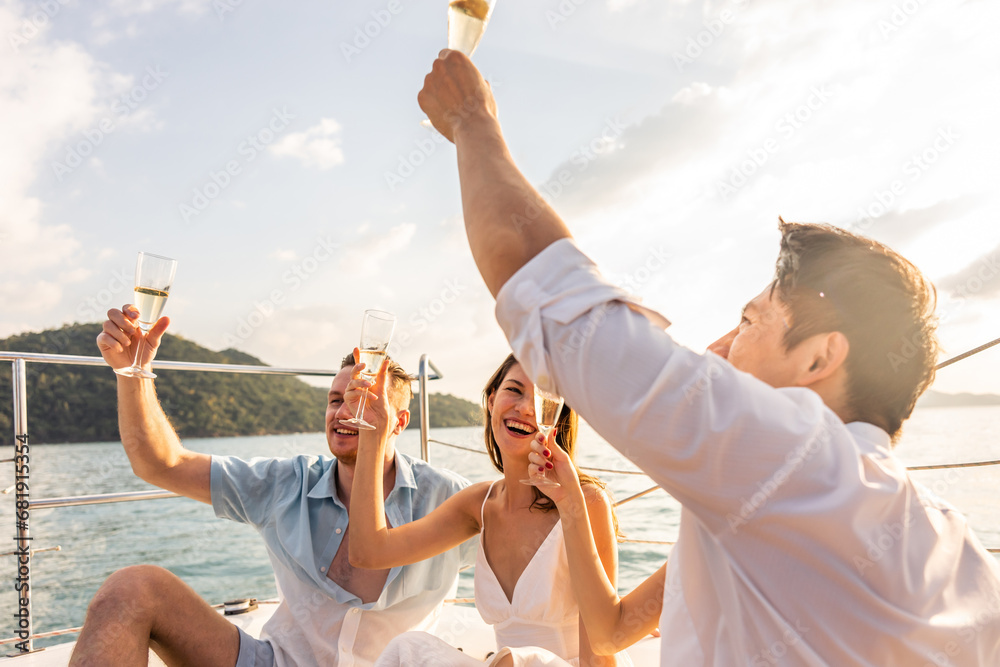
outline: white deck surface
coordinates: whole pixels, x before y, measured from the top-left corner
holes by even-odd
[[[485,661],[487,653],[495,650],[494,635],[491,627],[484,623],[475,608],[446,604],[439,626],[445,628],[460,625],[466,628],[462,636],[461,647],[466,654]],[[68,663],[75,642],[68,642],[26,655],[0,658],[0,663],[12,667],[65,667]],[[260,604],[258,610],[244,614],[226,617],[252,636],[259,636],[261,629],[276,607],[272,600]],[[629,653],[637,667],[647,667],[659,664],[659,639],[647,637],[629,649]],[[159,667],[165,665],[151,651],[149,665]],[[2,655],[8,656],[16,650],[11,643],[2,647]]]

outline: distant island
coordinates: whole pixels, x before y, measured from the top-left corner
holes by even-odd
[[[969,406],[977,406],[1000,405],[1000,395],[990,394],[974,394],[968,393],[950,394],[929,390],[918,400],[917,407],[925,407],[929,408],[942,407]]]
[[[164,409],[181,438],[323,432],[327,389],[312,386],[295,377],[164,370],[158,373],[157,392]],[[27,367],[29,433],[33,443],[68,443],[118,440],[115,376],[108,368],[29,363]],[[59,329],[15,335],[0,341],[0,351],[97,356],[96,340],[101,324],[69,324]],[[162,360],[266,366],[261,360],[232,348],[217,353],[183,338],[166,333],[157,358]],[[429,394],[431,427],[472,426],[481,422],[479,405],[451,395]],[[0,367],[0,433],[13,433],[11,365],[3,363]],[[411,429],[420,425],[417,396],[411,405]]]

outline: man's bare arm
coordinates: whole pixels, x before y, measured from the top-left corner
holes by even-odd
[[[456,144],[466,231],[475,261],[491,293],[495,297],[505,282],[528,261],[554,241],[572,236],[565,224],[517,168],[506,146],[497,117],[495,102],[489,86],[469,59],[460,52],[445,50],[436,61],[418,98],[421,106],[437,129]]]
[[[205,503],[211,504],[210,476],[211,472],[211,456],[184,449],[158,401],[153,383],[146,380],[117,376],[119,427],[123,445],[135,475],[156,486]],[[131,365],[133,355],[139,340],[138,328],[133,320],[138,314],[133,308],[125,307],[132,319],[120,310],[111,310],[97,341],[101,354],[112,369]],[[169,323],[168,318],[161,318],[149,332],[140,362],[148,368],[161,338]]]

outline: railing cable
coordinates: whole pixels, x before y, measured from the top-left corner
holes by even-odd
[[[907,469],[911,471],[931,470],[957,468],[987,466],[1000,464],[1000,460],[991,460],[993,461],[968,462],[949,464],[939,464],[916,466],[908,466]]]
[[[661,488],[660,486],[656,485],[645,490],[628,497],[620,501],[614,503],[614,507],[618,507],[627,503],[631,501],[639,498],[651,493]]]
[[[907,470],[914,471],[986,466],[995,465],[1000,465],[1000,460],[992,460],[988,461],[967,462],[948,464],[938,464],[915,466],[908,466]],[[646,475],[641,471],[601,468],[585,466],[577,466],[582,470],[590,472],[597,472],[626,475]],[[430,438],[428,442],[476,454],[487,455],[486,451],[480,449],[458,445]],[[643,495],[654,489],[650,489],[639,495]],[[630,499],[620,501],[625,502]]]
[[[966,358],[990,348],[1000,343],[1000,337],[976,348],[970,350],[945,361],[935,366],[934,371],[939,370]]]

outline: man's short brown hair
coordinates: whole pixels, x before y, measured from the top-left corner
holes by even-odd
[[[412,394],[411,380],[409,374],[396,362],[387,356],[388,365],[387,372],[387,379],[389,383],[389,396],[394,408],[398,411],[408,409]],[[353,367],[355,363],[353,351],[343,357],[341,368]]]
[[[785,348],[790,350],[812,335],[836,331],[846,335],[850,348],[845,362],[849,417],[882,427],[896,441],[903,421],[909,417],[918,398],[933,381],[939,346],[936,336],[936,289],[911,262],[878,242],[829,225],[787,223],[779,218],[782,238],[774,286],[775,294],[791,311],[792,322],[784,337]]]

